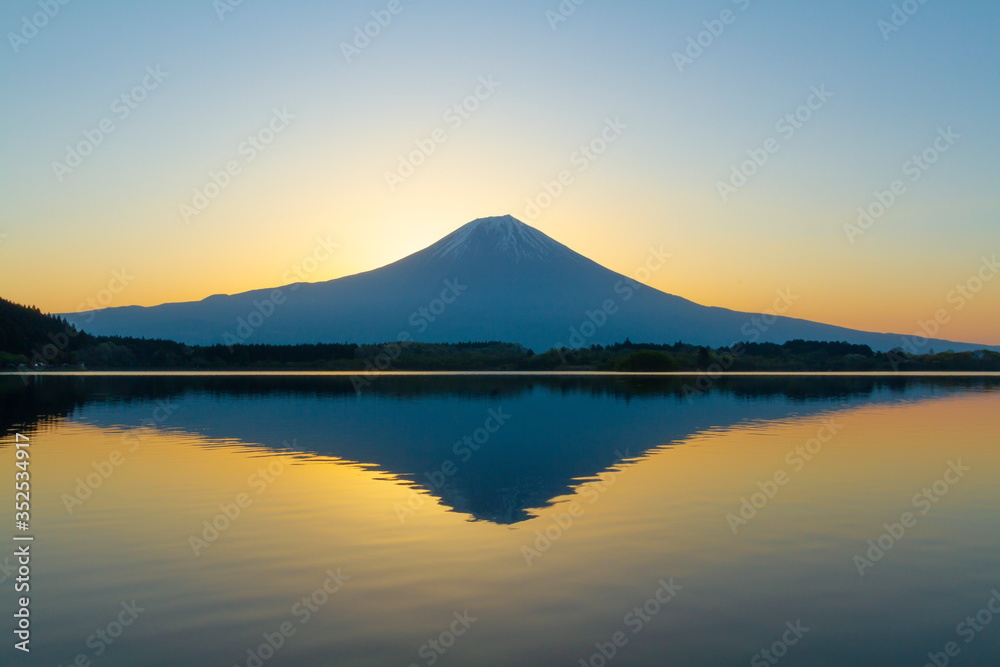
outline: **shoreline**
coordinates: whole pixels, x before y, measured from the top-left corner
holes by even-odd
[[[729,377],[792,377],[796,376],[825,377],[1000,377],[1000,371],[763,371],[740,371],[713,373],[702,371],[637,371],[633,372],[617,371],[568,370],[564,371],[488,370],[441,371],[402,370],[390,371],[353,371],[250,369],[157,370],[153,369],[119,370],[66,370],[0,371],[0,376],[201,376],[209,375],[256,376],[320,376],[343,377],[368,376],[523,376],[527,377],[580,376],[643,377],[698,377],[707,375],[714,378]]]

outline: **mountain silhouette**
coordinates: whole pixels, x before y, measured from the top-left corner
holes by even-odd
[[[624,467],[658,449],[683,443],[694,434],[738,426],[836,413],[859,405],[928,400],[965,391],[997,390],[995,378],[812,377],[721,378],[711,390],[693,397],[683,390],[691,378],[582,376],[386,376],[359,397],[346,376],[41,376],[22,382],[20,378],[0,376],[0,395],[12,421],[0,426],[27,432],[54,419],[67,419],[117,431],[144,426],[195,434],[208,446],[259,447],[261,452],[296,453],[306,461],[318,455],[367,466],[420,488],[448,508],[474,519],[500,524],[516,524],[587,481]],[[478,431],[494,415],[504,422],[488,437]],[[476,439],[479,449],[468,448],[465,437]]]
[[[425,249],[378,269],[320,283],[298,283],[232,295],[215,295],[196,302],[110,308],[90,314],[65,314],[66,319],[93,334],[170,339],[190,344],[382,343],[403,340],[436,343],[494,340],[521,344],[538,352],[554,348],[611,344],[626,340],[653,343],[683,342],[720,347],[740,341],[781,343],[798,339],[866,344],[882,352],[904,343],[902,335],[865,332],[788,317],[747,313],[700,305],[650,287],[602,266],[509,215],[473,220]],[[969,351],[989,346],[933,339],[925,344],[937,350]],[[794,295],[785,294],[787,312],[794,312]]]

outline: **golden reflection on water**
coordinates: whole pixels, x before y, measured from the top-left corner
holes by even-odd
[[[786,620],[807,616],[819,628],[809,641],[826,655],[866,641],[875,654],[890,641],[919,642],[927,634],[947,636],[958,611],[972,606],[997,573],[996,508],[1000,506],[996,417],[1000,396],[974,393],[894,405],[870,405],[774,422],[758,422],[691,435],[596,476],[520,523],[501,526],[453,511],[423,489],[370,466],[169,430],[147,432],[134,452],[126,431],[62,422],[31,435],[40,589],[36,615],[58,621],[59,660],[69,660],[119,601],[135,598],[150,611],[119,643],[130,651],[163,650],[184,638],[197,663],[237,664],[264,633],[291,618],[295,602],[321,585],[329,569],[350,578],[268,664],[304,664],[325,655],[326,664],[425,664],[417,649],[448,626],[454,612],[468,609],[478,620],[447,654],[447,665],[575,664],[622,624],[623,613],[652,594],[659,579],[672,577],[686,588],[622,653],[619,664],[658,664],[668,654],[680,664],[698,664],[698,655],[743,661]],[[851,559],[904,511],[915,509],[912,498],[957,460],[972,468],[867,575],[860,578]],[[70,513],[66,510],[67,495],[118,449],[126,460]],[[727,518],[762,487],[774,492],[737,531]],[[918,592],[925,597],[942,589],[955,594],[940,612],[908,610]],[[873,629],[889,611],[911,623],[906,629]],[[808,461],[796,449],[821,436],[825,440]],[[770,487],[777,471],[785,471],[788,483]],[[205,521],[216,521],[217,536],[205,531]],[[205,540],[195,556],[192,536]]]

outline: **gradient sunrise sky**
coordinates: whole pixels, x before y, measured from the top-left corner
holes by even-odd
[[[987,261],[1000,253],[998,174],[1000,94],[999,4],[987,2],[764,2],[757,0],[682,2],[516,0],[489,3],[413,0],[347,2],[195,0],[160,3],[11,0],[0,9],[5,52],[0,61],[6,95],[0,111],[0,296],[55,312],[86,310],[87,300],[115,291],[109,305],[152,305],[284,284],[293,268],[318,282],[378,267],[420,249],[473,218],[509,213],[608,267],[630,275],[659,247],[673,256],[647,283],[700,303],[756,312],[770,306],[780,288],[800,295],[789,315],[867,330],[911,333],[941,310],[948,316],[937,337],[1000,345],[1000,268]],[[411,173],[401,166],[421,144],[435,148]],[[858,226],[859,207],[876,212],[884,212]]]

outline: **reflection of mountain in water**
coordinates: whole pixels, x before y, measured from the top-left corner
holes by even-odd
[[[334,376],[140,376],[125,377],[44,376],[25,384],[18,378],[0,378],[5,428],[63,416],[102,426],[135,426],[149,422],[155,413],[162,426],[197,433],[214,440],[237,440],[278,450],[293,442],[303,451],[371,465],[422,486],[457,511],[498,523],[513,523],[529,518],[531,509],[541,507],[600,472],[701,431],[757,420],[780,420],[863,404],[932,398],[968,388],[998,387],[996,379],[977,378],[777,377],[720,379],[709,393],[690,395],[683,390],[691,378],[634,376],[517,377],[513,376],[392,376],[380,378],[358,396],[347,378]]]

